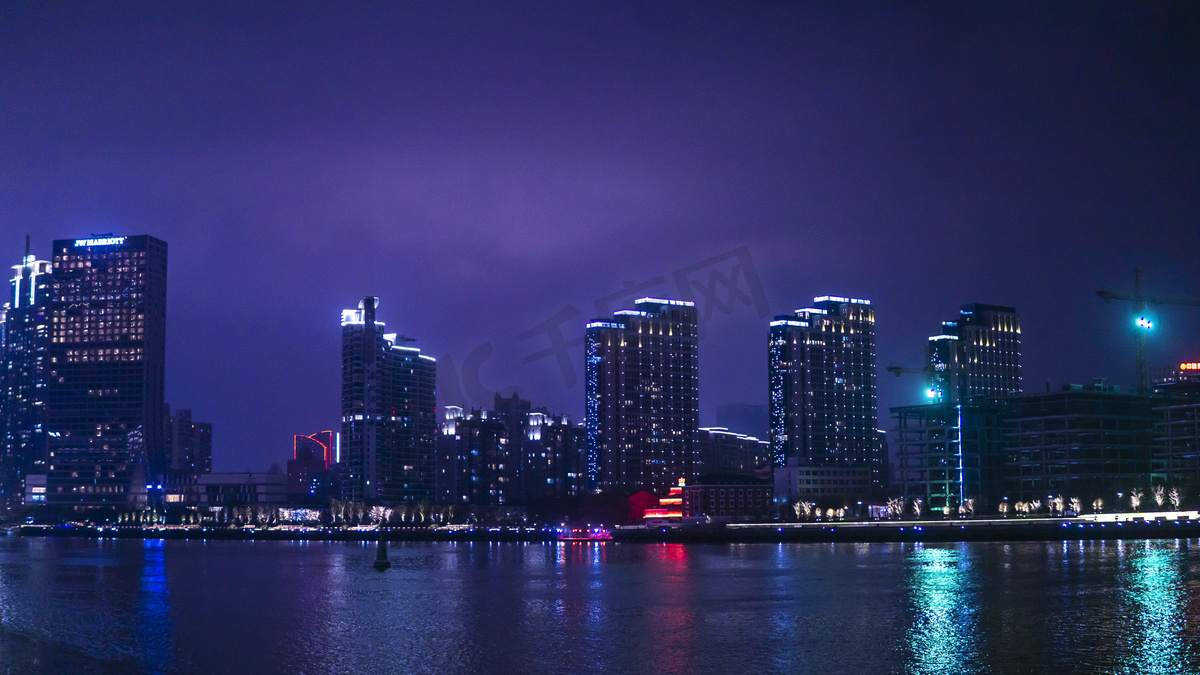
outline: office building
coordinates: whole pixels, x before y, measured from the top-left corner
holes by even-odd
[[[1154,394],[1158,405],[1159,419],[1155,431],[1155,446],[1157,454],[1154,470],[1157,480],[1173,485],[1188,484],[1195,485],[1200,484],[1200,362],[1186,362],[1154,379]]]
[[[436,360],[402,344],[407,338],[384,333],[385,324],[376,320],[377,297],[367,297],[355,308],[342,312],[342,420],[340,473],[342,493],[345,499],[390,502],[407,500],[433,499],[435,442],[437,432],[436,409]]]
[[[895,438],[896,458],[893,484],[907,500],[919,499],[930,509],[934,511],[950,507],[953,511],[973,498],[978,512],[990,512],[1006,495],[1008,424],[1005,418],[1013,398],[977,396],[955,403],[948,400],[924,405],[893,407],[891,413],[896,422]]]
[[[611,319],[588,322],[585,335],[586,409],[589,485],[594,491],[639,486],[662,493],[677,485],[679,478],[694,478],[697,468],[695,437],[699,424],[697,312],[693,302],[648,298],[635,301],[635,309],[616,311]]]
[[[0,415],[0,428],[3,432],[0,448],[0,510],[18,510],[24,503],[26,475],[45,473],[47,455],[47,382],[51,331],[52,267],[50,262],[37,260],[30,254],[27,237],[26,253],[20,265],[14,266],[15,274],[4,310],[3,369],[0,373]]]
[[[800,495],[788,493],[788,486],[797,486],[797,476],[788,475],[804,467],[864,470],[876,478],[867,485],[847,484],[846,499],[862,499],[886,489],[886,471],[880,470],[886,463],[877,431],[875,340],[875,320],[870,300],[831,296],[815,297],[813,306],[798,310],[791,316],[780,316],[771,322],[768,350],[769,378],[770,443],[777,481],[775,499],[792,501]]]
[[[168,466],[165,438],[166,409],[163,396],[165,355],[167,244],[153,236],[110,236],[54,241],[52,259],[55,292],[51,304],[51,335],[48,386],[48,413],[47,504],[74,507],[138,507],[145,502],[147,485],[159,485]]]
[[[1153,398],[1121,390],[1100,378],[1090,385],[1068,385],[1060,392],[1022,396],[1013,401],[1011,409],[1006,415],[1009,462],[1007,486],[1009,497],[1017,500],[1046,499],[1050,495],[1081,498],[1087,503],[1098,496],[1113,504],[1117,493],[1149,486],[1154,454],[1153,442],[1154,429],[1159,417]]]
[[[928,338],[927,359],[930,372],[930,394],[939,400],[952,402],[976,396],[1004,396],[1021,393],[1021,368],[1020,364],[1021,336],[1019,316],[1014,308],[976,303],[962,306],[957,321],[943,322],[941,334]]]

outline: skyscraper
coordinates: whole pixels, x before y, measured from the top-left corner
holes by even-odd
[[[25,475],[45,473],[47,453],[47,397],[46,380],[51,328],[52,271],[50,262],[36,260],[29,252],[27,238],[26,253],[21,264],[16,266],[9,299],[4,306],[3,369],[0,373],[3,444],[0,448],[0,508],[17,508],[23,503]]]
[[[436,431],[436,360],[400,343],[409,339],[383,333],[385,325],[376,320],[377,297],[365,297],[357,310],[345,310],[342,314],[342,439],[340,464],[342,493],[348,499],[391,502],[432,498],[434,490],[434,468]]]
[[[139,504],[146,498],[142,481],[154,481],[166,471],[164,380],[167,265],[167,243],[147,235],[133,236],[106,236],[53,242],[54,288],[48,390],[48,439],[47,504],[80,506],[126,506]]]
[[[957,321],[943,322],[943,333],[928,338],[927,357],[930,374],[930,392],[935,398],[951,402],[977,396],[1002,396],[1021,393],[1020,341],[1021,335],[1019,318],[1015,308],[975,303],[963,306]]]
[[[586,363],[586,415],[589,485],[594,489],[627,486],[641,486],[665,492],[681,478],[693,479],[696,474],[695,436],[699,426],[698,401],[698,323],[694,302],[645,298],[635,301],[635,309],[617,311],[611,319],[587,323],[585,343]]]
[[[772,454],[777,476],[784,467],[809,466],[848,469],[872,469],[883,462],[882,447],[878,439],[877,420],[874,313],[869,300],[831,296],[816,297],[812,307],[797,310],[793,316],[779,316],[770,323],[769,352],[769,395]],[[870,472],[874,478],[867,486],[856,479],[846,485],[845,496],[864,496],[864,492],[882,490],[883,472]]]

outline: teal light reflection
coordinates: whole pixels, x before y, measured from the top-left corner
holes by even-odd
[[[1182,636],[1186,628],[1186,598],[1183,575],[1180,569],[1180,553],[1176,549],[1147,544],[1147,548],[1133,552],[1130,584],[1126,592],[1133,610],[1132,620],[1137,629],[1129,632],[1129,660],[1122,672],[1159,674],[1188,672],[1188,646]]]
[[[915,617],[908,633],[908,645],[911,651],[911,660],[906,671],[916,673],[961,673],[978,671],[979,667],[976,639],[976,612],[968,586],[964,560],[958,551],[928,548],[918,548],[910,559],[911,570],[910,595]]]

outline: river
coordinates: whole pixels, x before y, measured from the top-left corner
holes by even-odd
[[[399,543],[390,547],[391,570],[374,570],[375,546],[363,543],[116,540],[0,537],[0,673],[508,673],[666,673],[725,672],[854,673],[1200,672],[1200,542],[1191,540],[930,544],[629,544]]]

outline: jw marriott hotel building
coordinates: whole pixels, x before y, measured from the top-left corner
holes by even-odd
[[[145,483],[165,470],[164,390],[167,242],[145,235],[124,237],[112,236],[54,241],[52,263],[55,291],[51,306],[51,336],[49,350],[46,504],[63,506],[133,506],[145,499]]]

